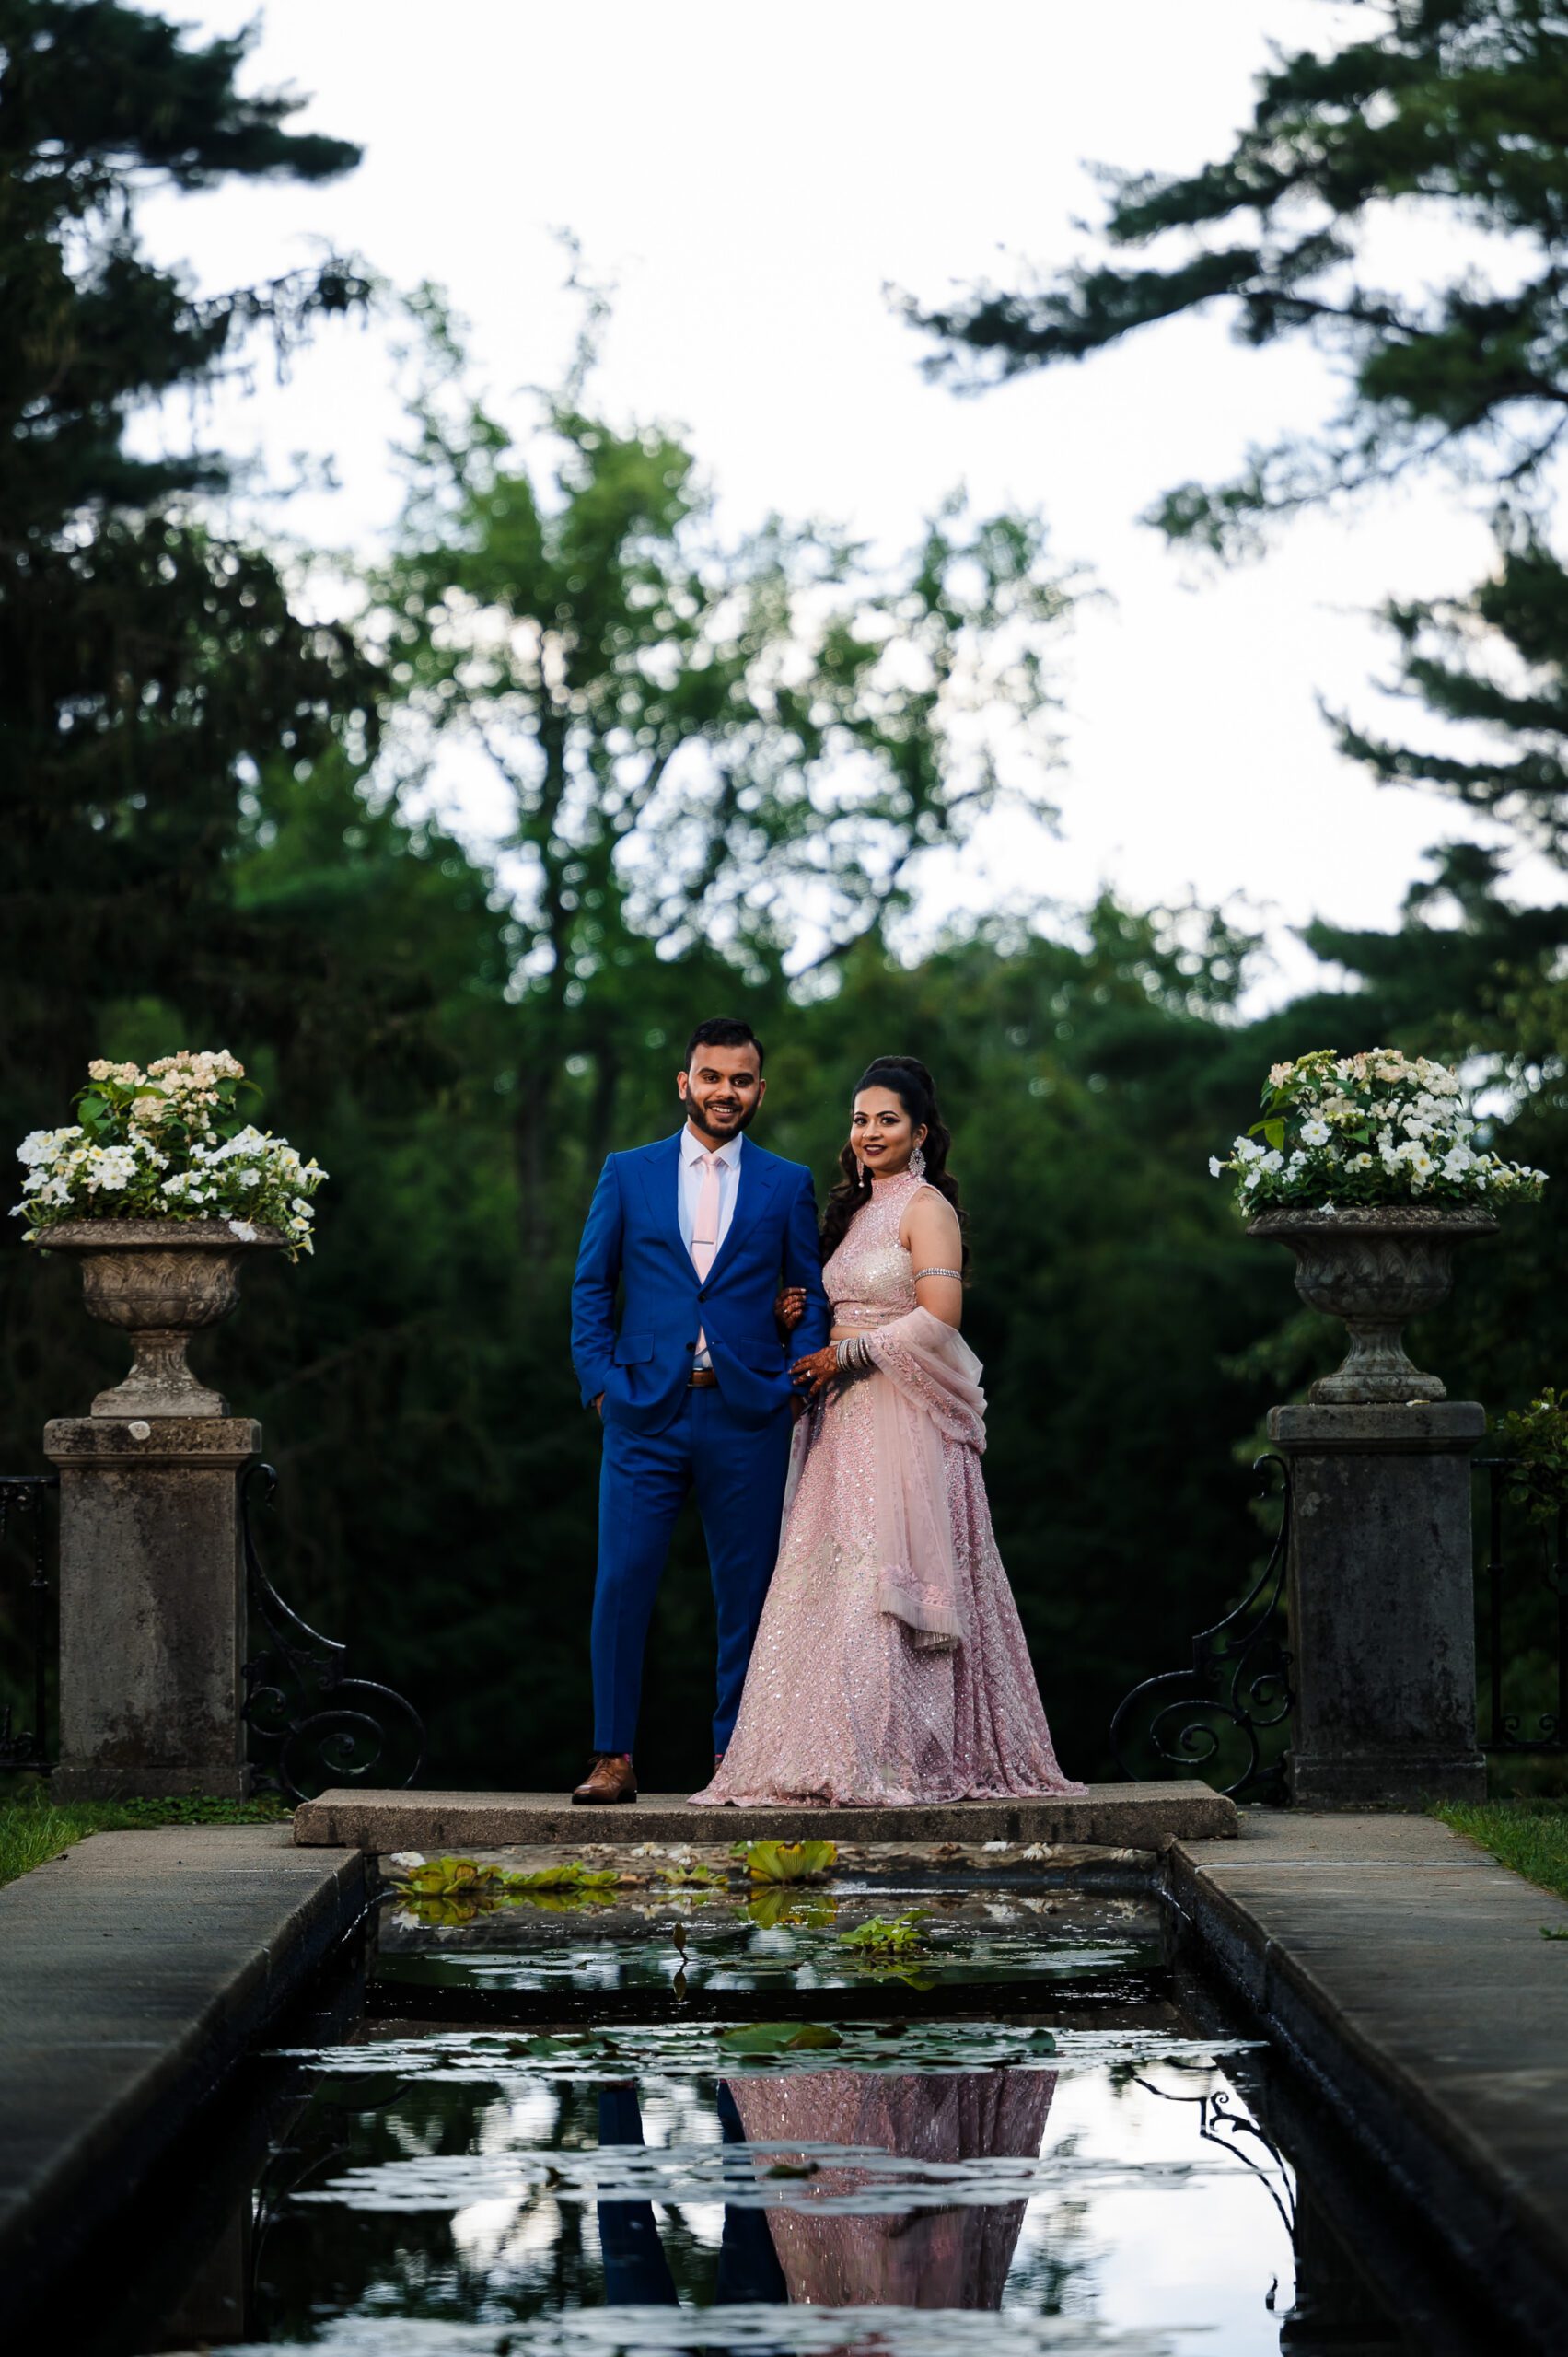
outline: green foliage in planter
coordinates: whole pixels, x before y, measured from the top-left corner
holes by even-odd
[[[1410,1060],[1400,1051],[1376,1047],[1347,1057],[1327,1048],[1272,1066],[1261,1092],[1262,1118],[1234,1141],[1228,1158],[1211,1157],[1210,1173],[1234,1177],[1238,1207],[1247,1214],[1292,1204],[1330,1211],[1413,1204],[1489,1210],[1508,1200],[1538,1200],[1546,1183],[1544,1172],[1500,1157],[1481,1141],[1457,1073],[1426,1056]]]

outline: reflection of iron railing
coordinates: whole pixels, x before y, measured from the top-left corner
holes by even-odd
[[[1196,2096],[1175,2096],[1136,2073],[1132,2082],[1161,2100],[1198,2107],[1200,2139],[1231,2154],[1262,2184],[1293,2242],[1297,2220],[1294,2175],[1280,2150],[1257,2121],[1243,2112],[1233,2112],[1228,2107],[1237,2099],[1235,2090],[1225,2086]],[[1257,2154],[1248,2149],[1249,2142],[1258,2148]]]
[[[1140,1773],[1129,1755],[1134,1746],[1151,1747],[1161,1763],[1199,1774],[1229,1739],[1241,1745],[1240,1771],[1220,1789],[1236,1798],[1284,1802],[1286,1755],[1283,1739],[1277,1751],[1262,1739],[1285,1725],[1294,1699],[1282,1629],[1291,1511],[1290,1469],[1281,1457],[1270,1453],[1255,1460],[1260,1497],[1268,1496],[1274,1468],[1281,1478],[1281,1523],[1267,1563],[1239,1603],[1225,1617],[1192,1638],[1191,1667],[1160,1674],[1143,1682],[1123,1699],[1111,1720],[1110,1745],[1118,1764],[1130,1778]]]
[[[8,1700],[0,1710],[0,1769],[48,1773],[52,1768],[48,1727],[48,1678],[53,1642],[51,1621],[52,1584],[49,1568],[47,1492],[59,1489],[59,1475],[0,1475],[0,1554],[13,1544],[31,1566],[14,1626],[29,1654],[28,1676],[20,1683],[30,1686],[31,1726],[18,1733],[14,1726],[15,1706]]]
[[[1482,1575],[1484,1597],[1479,1600],[1478,1632],[1484,1661],[1489,1721],[1481,1741],[1487,1751],[1553,1753],[1568,1750],[1568,1503],[1558,1503],[1551,1524],[1541,1524],[1536,1538],[1535,1596],[1530,1596],[1531,1570],[1516,1580],[1504,1546],[1504,1507],[1515,1461],[1507,1458],[1476,1458],[1475,1469],[1487,1476],[1487,1546]],[[1512,1642],[1520,1650],[1517,1613],[1534,1601],[1539,1611],[1544,1596],[1552,1599],[1552,1608],[1543,1616],[1546,1652],[1555,1651],[1555,1708],[1538,1713],[1534,1735],[1522,1733],[1521,1713],[1505,1712],[1504,1697],[1504,1651],[1511,1639],[1506,1623],[1509,1606],[1516,1608]]]
[[[251,1483],[259,1478],[264,1485],[262,1504],[270,1504],[278,1480],[274,1469],[265,1464],[250,1467],[241,1485],[242,1536],[250,1611],[263,1623],[271,1643],[243,1665],[245,1694],[241,1715],[250,1732],[249,1754],[251,1791],[277,1793],[297,1804],[330,1783],[368,1778],[389,1752],[401,1753],[402,1773],[384,1773],[376,1781],[382,1788],[414,1782],[424,1760],[425,1732],[421,1717],[402,1696],[385,1685],[344,1674],[345,1645],[315,1631],[283,1600],[261,1565],[251,1525]]]

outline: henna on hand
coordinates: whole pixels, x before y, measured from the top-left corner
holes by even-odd
[[[806,1304],[805,1287],[786,1287],[781,1289],[775,1298],[773,1308],[776,1328],[783,1341],[787,1342],[789,1336],[803,1319]]]
[[[835,1346],[830,1344],[795,1363],[790,1369],[792,1381],[806,1391],[813,1400],[820,1399],[838,1378],[841,1369]]]

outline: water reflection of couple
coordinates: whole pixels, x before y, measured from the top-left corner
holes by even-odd
[[[933,1081],[913,1058],[879,1058],[862,1077],[819,1239],[810,1175],[743,1137],[765,1094],[762,1048],[746,1024],[722,1017],[698,1027],[677,1080],[687,1120],[672,1139],[609,1157],[587,1215],[574,1287],[573,1353],[585,1400],[603,1420],[598,1557],[593,1615],[594,1759],[576,1802],[634,1801],[633,1746],[645,1639],[676,1515],[693,1490],[706,1537],[719,1632],[714,1774],[701,1802],[909,1803],[1074,1791],[1058,1767],[1018,1618],[993,1539],[981,1470],[985,1404],[979,1363],[958,1334],[968,1251]]]
[[[787,2204],[761,2209],[726,2204],[715,2295],[717,2304],[776,2302],[846,2306],[998,2309],[1027,2205],[1022,2200],[865,2213],[825,2209],[868,2182],[851,2164],[829,2162],[788,2194]],[[801,2147],[824,2144],[868,2148],[923,2164],[1034,2156],[1040,2150],[1055,2085],[1055,2074],[1027,2071],[923,2075],[827,2071],[720,2083],[716,2109],[725,2143],[783,2146],[768,2165]],[[608,2301],[613,2305],[676,2305],[679,2297],[650,2201],[599,2201],[598,2220]],[[619,2086],[600,2094],[600,2145],[644,2142],[635,2087]]]

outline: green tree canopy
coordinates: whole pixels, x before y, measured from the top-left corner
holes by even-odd
[[[1044,807],[1040,781],[1052,758],[1051,644],[1071,612],[1074,585],[1050,564],[1039,519],[1012,514],[975,519],[949,501],[905,562],[887,567],[820,528],[773,523],[740,540],[721,535],[689,448],[668,428],[614,424],[590,399],[591,334],[561,390],[544,398],[538,431],[522,447],[467,389],[463,356],[438,303],[428,294],[417,305],[422,329],[409,498],[394,562],[375,586],[392,691],[381,772],[408,793],[455,738],[476,749],[506,797],[504,873],[515,896],[517,1130],[527,1202],[543,1203],[540,1137],[555,1119],[562,1074],[575,1058],[598,1074],[598,1150],[608,1144],[629,998],[611,975],[635,971],[641,1010],[668,994],[657,971],[696,956],[736,984],[825,965],[906,907],[919,854],[957,840],[1007,791]]]

